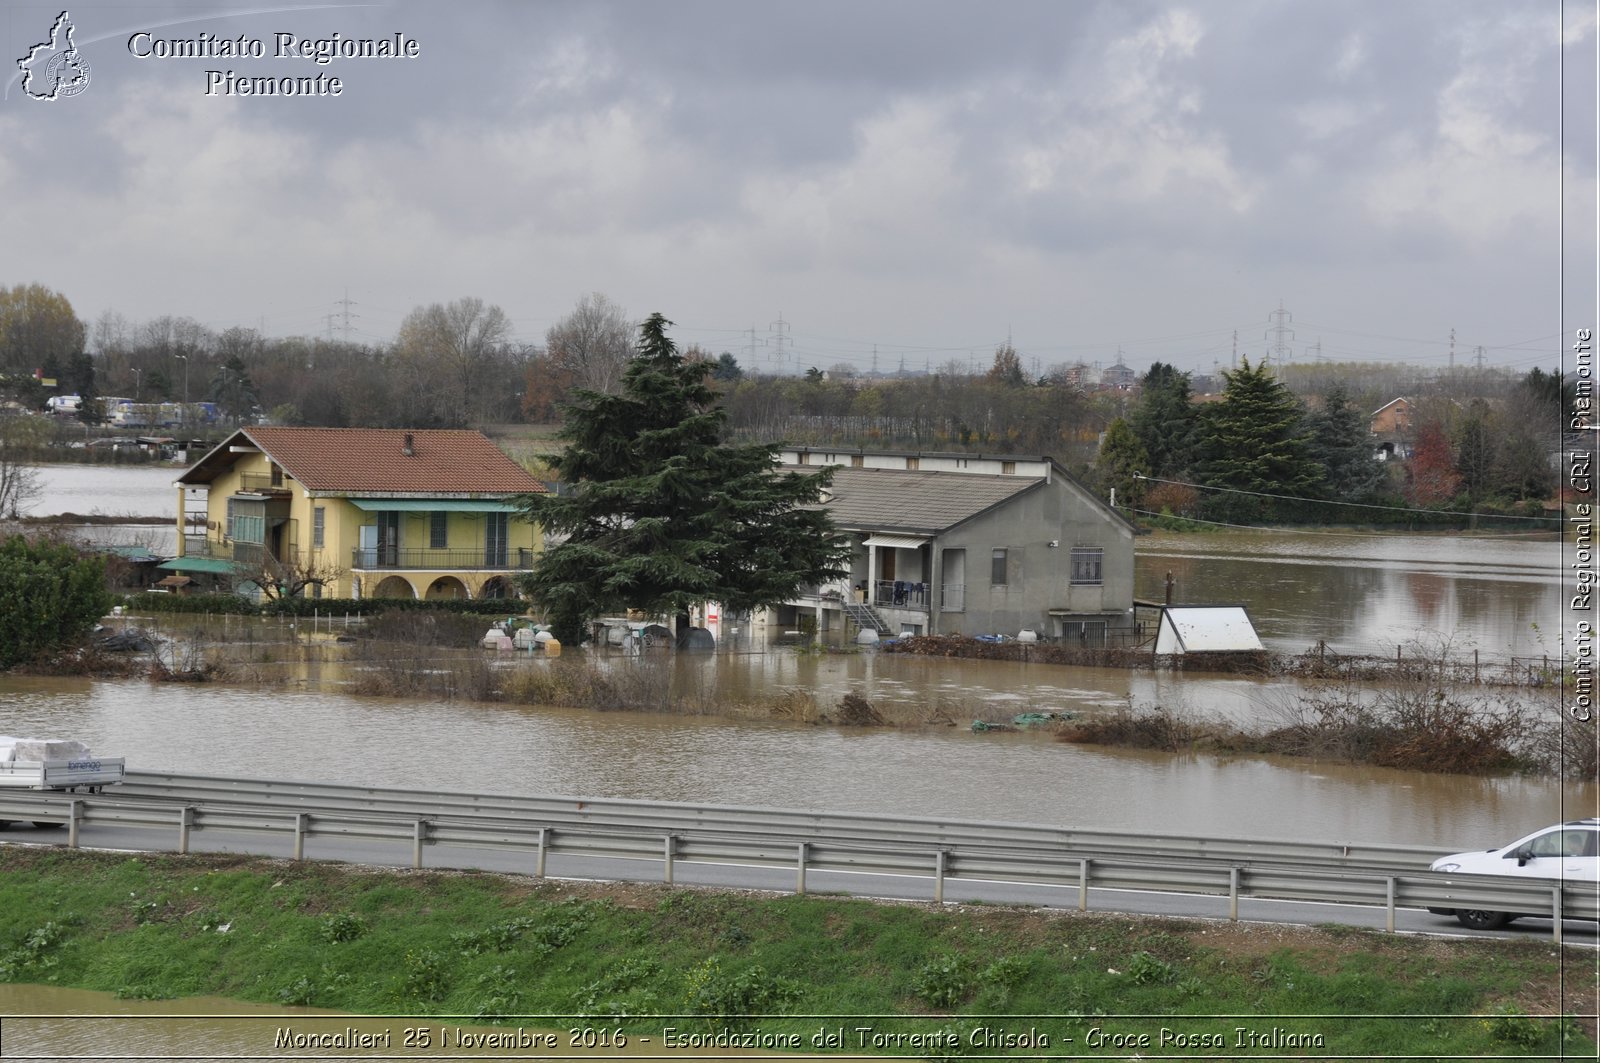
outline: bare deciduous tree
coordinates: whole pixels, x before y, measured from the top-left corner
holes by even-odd
[[[0,513],[11,519],[19,518],[21,509],[31,504],[41,496],[43,489],[38,469],[19,460],[0,444]]]
[[[466,297],[447,304],[434,304],[413,311],[403,322],[396,341],[396,356],[411,372],[414,384],[425,384],[427,377],[436,375],[449,386],[449,408],[439,410],[433,420],[449,424],[471,423],[480,419],[489,368],[510,335],[512,326],[502,309],[474,297]]]
[[[571,313],[551,327],[546,336],[547,357],[580,388],[608,394],[617,392],[625,369],[633,353],[632,344],[634,329],[623,309],[603,294],[597,292],[583,297]]]

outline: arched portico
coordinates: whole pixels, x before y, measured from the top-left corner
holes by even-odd
[[[389,575],[379,582],[373,592],[373,598],[400,598],[413,599],[417,597],[414,587],[406,578],[398,575]]]
[[[424,597],[429,600],[465,599],[470,598],[470,593],[462,580],[454,576],[440,576],[432,581],[428,587]]]

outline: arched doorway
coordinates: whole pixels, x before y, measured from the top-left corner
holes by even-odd
[[[415,590],[409,581],[403,577],[395,575],[390,575],[382,580],[374,590],[373,597],[380,598],[401,598],[414,599],[416,595]]]
[[[458,578],[454,576],[441,576],[433,581],[429,586],[424,597],[429,600],[458,599],[468,599],[470,595],[464,583]]]
[[[479,599],[508,599],[515,596],[510,580],[504,576],[497,575],[485,581],[478,594]]]

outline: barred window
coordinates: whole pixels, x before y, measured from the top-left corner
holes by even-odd
[[[444,511],[432,511],[430,515],[430,549],[444,549],[447,545],[447,533],[448,513]]]
[[[1071,552],[1071,560],[1070,583],[1076,585],[1099,585],[1103,583],[1103,549],[1096,547],[1074,547]]]
[[[313,548],[322,549],[325,545],[325,507],[318,506],[313,508]]]
[[[1003,586],[1007,584],[1007,569],[1008,551],[1004,548],[996,548],[992,551],[991,570],[991,584],[995,586]]]

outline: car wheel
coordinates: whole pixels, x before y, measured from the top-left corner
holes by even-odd
[[[1477,930],[1491,930],[1499,928],[1510,922],[1510,918],[1506,913],[1477,910],[1458,909],[1455,913],[1457,919],[1465,927]]]

